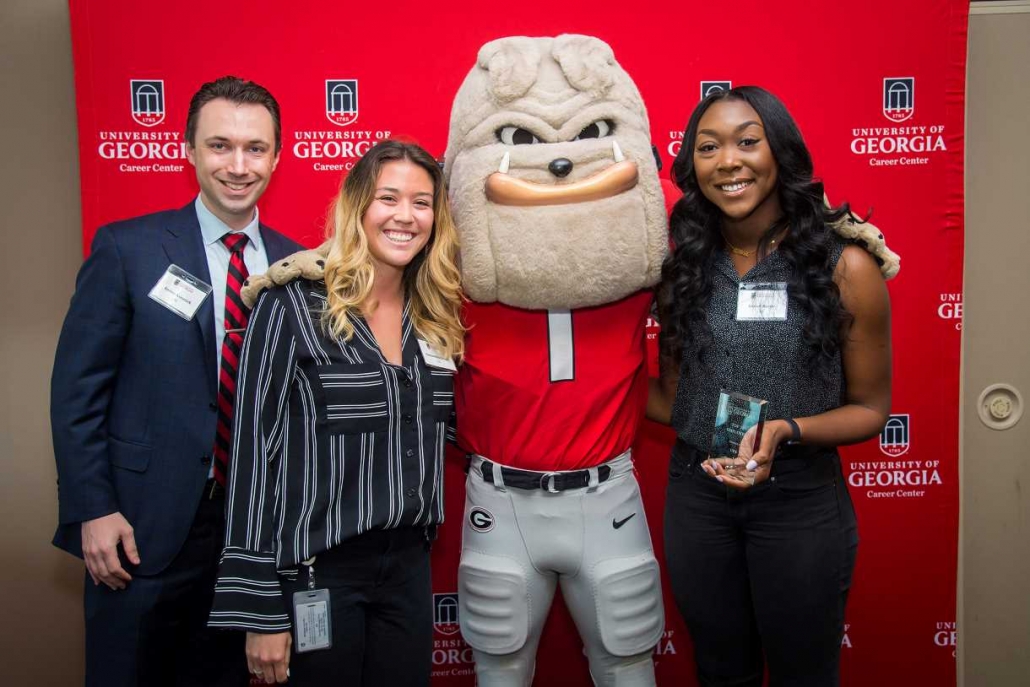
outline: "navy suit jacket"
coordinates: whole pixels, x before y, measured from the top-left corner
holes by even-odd
[[[132,526],[142,564],[126,568],[144,575],[159,573],[172,561],[186,539],[208,477],[216,428],[216,355],[212,296],[208,297],[190,322],[148,297],[151,289],[172,263],[207,283],[211,282],[199,222],[192,202],[185,207],[110,224],[97,230],[90,255],[82,266],[58,344],[51,383],[51,420],[58,475],[59,523],[53,544],[81,557],[81,522],[120,511]],[[269,265],[303,247],[262,224],[260,229]]]

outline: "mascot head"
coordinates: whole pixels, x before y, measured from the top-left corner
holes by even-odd
[[[553,38],[508,37],[489,42],[480,49],[476,64],[462,84],[453,104],[445,164],[455,220],[461,235],[463,284],[468,297],[480,302],[498,302],[522,308],[576,308],[609,303],[658,282],[668,240],[665,207],[651,146],[648,117],[638,89],[603,41],[589,36],[564,35]]]

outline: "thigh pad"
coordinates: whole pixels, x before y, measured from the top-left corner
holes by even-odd
[[[650,650],[660,639],[664,630],[664,613],[658,564],[651,552],[637,556],[604,560],[595,565],[593,577],[594,595],[598,624],[603,646],[610,653],[617,656],[630,656]]]
[[[493,655],[507,654],[517,651],[526,643],[529,626],[530,601],[528,591],[526,570],[519,562],[511,558],[488,554],[473,550],[464,550],[458,570],[459,593],[459,621],[463,638],[474,649]]]

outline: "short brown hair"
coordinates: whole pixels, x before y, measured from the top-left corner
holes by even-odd
[[[191,147],[195,147],[195,136],[199,112],[205,104],[219,98],[237,104],[256,104],[265,107],[271,115],[274,127],[276,153],[281,149],[281,124],[279,104],[267,89],[256,83],[233,76],[224,76],[215,80],[203,84],[197,92],[192,96],[189,107],[185,131],[185,140]]]

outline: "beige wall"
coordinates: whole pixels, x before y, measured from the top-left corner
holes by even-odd
[[[978,397],[986,386],[1004,381],[1016,387],[1030,401],[1030,207],[1030,140],[1025,133],[1030,116],[1030,91],[1026,74],[1030,61],[1030,3],[985,3],[993,13],[970,15],[967,99],[966,232],[962,398],[960,553],[958,635],[959,684],[969,687],[986,687],[1030,684],[1030,501],[1030,412],[1009,430],[990,430],[978,419]]]
[[[12,685],[70,686],[81,683],[83,664],[81,595],[83,566],[48,544],[56,522],[55,470],[49,435],[48,382],[58,332],[82,256],[74,97],[67,0],[4,0],[0,5],[0,84],[4,106],[0,107],[0,192],[5,215],[0,231],[3,267],[0,271],[0,301],[5,317],[0,329],[0,377],[4,384],[0,404],[0,529],[4,556],[0,568],[0,667],[0,682]]]

